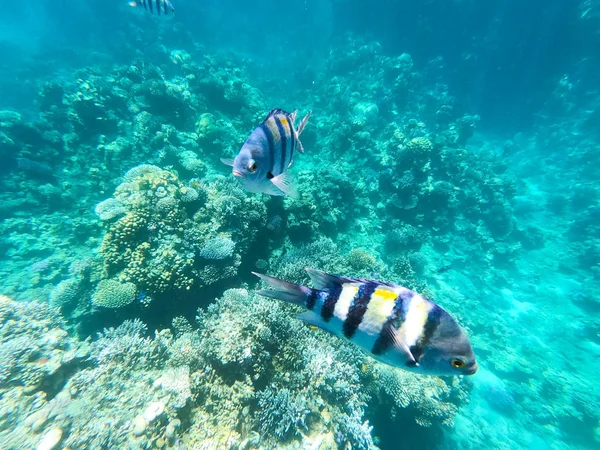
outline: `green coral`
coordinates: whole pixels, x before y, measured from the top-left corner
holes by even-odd
[[[131,303],[135,300],[137,290],[135,284],[130,282],[122,283],[116,280],[109,279],[107,280],[101,280],[91,298],[91,300],[94,305],[106,308],[118,308],[123,307]]]

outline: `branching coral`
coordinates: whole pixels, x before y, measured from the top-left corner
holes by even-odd
[[[257,393],[258,405],[258,409],[256,417],[260,424],[260,428],[263,433],[271,433],[284,441],[291,432],[297,433],[301,433],[301,430],[306,429],[305,418],[310,412],[307,406],[306,400],[302,394],[298,394],[294,395],[289,389],[271,386],[266,389]]]

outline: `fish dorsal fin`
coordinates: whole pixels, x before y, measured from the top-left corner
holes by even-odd
[[[329,290],[341,287],[344,284],[357,282],[358,280],[350,278],[342,277],[337,276],[328,274],[322,271],[310,268],[305,268],[312,282],[317,290]]]
[[[234,166],[234,162],[235,158],[220,158],[220,161],[224,164],[228,166],[232,167]]]
[[[284,172],[277,176],[273,177],[270,181],[285,194],[295,199],[299,199],[299,194],[296,188],[294,183],[289,176],[287,172]]]
[[[276,109],[272,109],[267,115],[264,120],[266,121],[267,120],[271,117],[276,115],[281,114],[288,116],[290,115],[287,112],[280,108],[274,108]]]
[[[292,125],[296,124],[295,123],[296,117],[297,119],[298,110],[295,110],[294,112],[290,114],[290,117]]]

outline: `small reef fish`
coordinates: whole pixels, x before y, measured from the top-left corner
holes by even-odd
[[[299,137],[304,129],[311,114],[310,110],[303,119],[297,129],[294,128],[297,112],[290,114],[280,109],[273,109],[264,120],[250,135],[246,140],[238,154],[234,159],[220,159],[225,164],[231,166],[233,175],[239,179],[246,190],[256,193],[265,193],[271,195],[287,195],[298,198],[298,191],[290,180],[286,171],[292,165],[295,150],[304,153]]]
[[[443,266],[439,268],[438,268],[436,272],[439,273],[444,273],[452,269],[452,265],[451,264],[447,264]]]
[[[166,16],[169,12],[174,13],[175,11],[174,7],[169,0],[136,0],[129,3],[130,7],[144,7],[144,9],[149,10],[153,14],[155,8],[158,15],[160,15],[162,10]]]
[[[257,294],[305,306],[308,310],[298,315],[298,318],[335,335],[349,340],[378,361],[416,373],[441,376],[462,375],[473,375],[479,368],[468,338],[452,316],[441,307],[417,293],[399,285],[366,279],[341,277],[328,274],[324,272],[307,268],[308,273],[314,285],[315,289],[294,284],[265,275],[251,272],[278,290],[258,290]]]

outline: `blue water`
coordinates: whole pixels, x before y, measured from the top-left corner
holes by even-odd
[[[600,0],[403,1],[311,0],[295,2],[174,0],[175,17],[155,16],[122,0],[88,2],[33,0],[3,7],[0,16],[0,356],[0,449],[284,448],[329,449],[591,449],[600,447],[600,320],[600,220],[599,92]],[[470,377],[426,377],[380,364],[348,342],[296,320],[300,308],[255,295],[255,270],[297,283],[309,283],[304,267],[398,283],[422,293],[449,311],[469,334],[481,369]],[[302,197],[296,199],[246,193],[219,159],[234,157],[246,138],[273,108],[314,112],[301,138],[305,150],[289,170]]]

